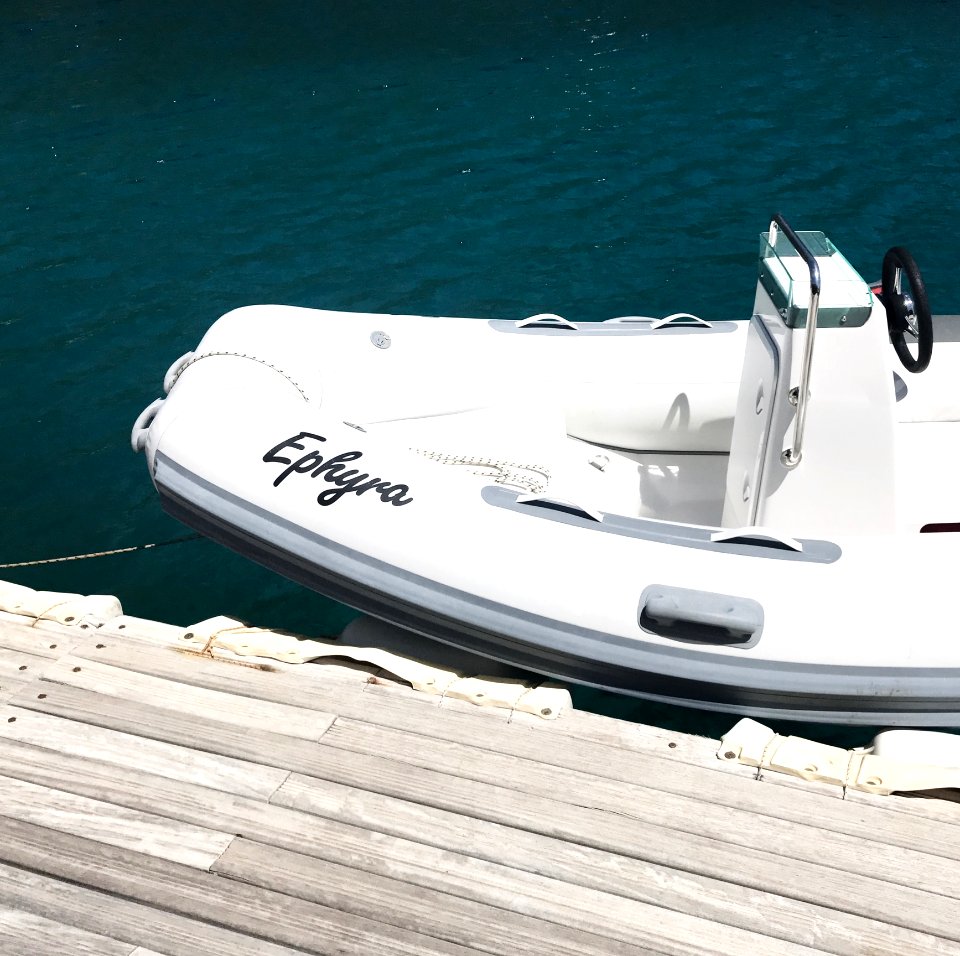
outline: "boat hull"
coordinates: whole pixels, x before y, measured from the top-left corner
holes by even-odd
[[[334,314],[264,306],[228,315],[167,376],[168,395],[138,422],[134,443],[144,447],[164,508],[182,522],[268,568],[345,604],[420,635],[554,678],[668,703],[770,718],[893,726],[960,726],[960,649],[952,631],[952,535],[915,533],[926,498],[911,495],[911,533],[829,534],[829,523],[785,529],[726,527],[722,522],[732,422],[743,361],[744,327],[729,323],[708,330],[668,329],[659,337],[646,325],[585,332],[468,320]],[[895,570],[921,569],[901,592]],[[943,425],[921,422],[908,426],[919,437]],[[935,438],[929,448],[956,447]]]
[[[691,646],[676,648],[581,627],[483,598],[478,594],[446,586],[376,558],[258,508],[160,457],[155,481],[165,510],[184,524],[269,569],[337,601],[428,638],[553,678],[669,704],[758,717],[840,724],[945,727],[960,726],[960,668],[919,668],[813,664],[724,656]]]

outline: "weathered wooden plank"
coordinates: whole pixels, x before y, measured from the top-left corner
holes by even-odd
[[[591,923],[617,937],[618,911],[626,901],[621,898],[597,893],[486,862],[287,809],[145,775],[133,769],[125,770],[19,744],[0,741],[0,762],[39,785],[64,780],[62,785],[94,797],[108,792],[112,801],[138,809],[157,807],[175,818],[197,822],[217,821],[218,826],[270,844],[433,889],[453,893],[505,908],[512,906],[530,914],[543,917],[577,926],[592,917]]]
[[[553,722],[498,708],[482,708],[463,701],[419,693],[390,681],[349,679],[345,681],[333,680],[327,664],[292,665],[278,662],[274,672],[239,674],[223,663],[190,655],[168,653],[165,648],[151,647],[139,648],[128,643],[118,643],[107,637],[96,649],[84,648],[79,653],[89,659],[214,689],[233,691],[280,702],[309,698],[312,705],[343,715],[381,722],[388,726],[419,727],[422,723],[409,724],[411,710],[429,710],[418,719],[433,722],[435,710],[443,709],[444,732],[452,732],[457,740],[475,739],[493,723],[530,727],[532,732],[566,736],[668,755],[673,762],[681,760],[728,774],[752,778],[756,775],[753,769],[716,760],[715,741],[643,727],[649,734],[634,731],[634,724],[572,710]],[[783,783],[816,789],[819,784],[785,779]],[[840,795],[835,789],[823,786],[823,792],[836,799]],[[378,698],[377,708],[371,708],[370,697]]]
[[[250,797],[268,798],[287,777],[288,771],[247,761],[201,752],[172,744],[7,705],[0,708],[0,738],[15,740],[84,759],[98,760],[116,766],[136,766],[145,772]]]
[[[603,774],[618,773],[621,779],[654,781],[657,788],[696,795],[709,791],[711,801],[748,809],[759,799],[769,804],[769,798],[756,790],[756,770],[716,759],[717,741],[633,724],[579,711],[571,711],[552,722],[517,713],[475,707],[459,701],[444,701],[401,688],[371,682],[363,687],[336,685],[310,665],[279,665],[274,673],[239,674],[228,664],[170,653],[166,649],[113,643],[108,639],[104,648],[79,653],[109,663],[211,688],[238,692],[280,702],[309,698],[312,706],[387,726],[405,728],[441,738],[468,743],[481,739],[485,747],[519,755],[546,755],[556,763],[572,760],[574,769],[590,767]],[[824,807],[824,801],[840,802],[844,795],[841,789],[773,773],[764,775],[763,785],[788,788],[793,795],[780,799],[778,815],[801,821],[817,819],[823,827],[858,835],[889,829],[885,841],[910,848],[926,829],[922,821],[890,828],[885,819],[868,813],[862,818],[841,811],[837,814]],[[846,797],[860,804],[946,822],[960,823],[960,807],[937,801],[888,798],[849,792]],[[719,772],[728,782],[722,787],[707,787],[695,768]],[[499,733],[493,724],[510,724],[510,735]],[[599,752],[590,748],[592,744],[604,745]],[[658,758],[650,765],[644,757]]]
[[[12,907],[98,935],[120,940],[131,946],[141,944],[130,956],[193,956],[302,956],[302,950],[295,950],[258,937],[249,937],[239,932],[128,899],[122,894],[105,893],[74,883],[0,863],[0,906]],[[30,951],[21,946],[15,956],[24,956]],[[56,956],[63,956],[64,949],[59,949]]]
[[[364,693],[379,700],[397,700],[404,708],[413,703],[442,710],[445,715],[452,712],[489,719],[535,730],[540,733],[562,736],[618,748],[669,756],[672,760],[712,767],[717,762],[715,755],[719,742],[707,737],[688,734],[575,709],[564,710],[559,716],[549,720],[523,712],[480,707],[466,701],[421,694],[413,696],[407,686],[377,681],[367,687]],[[739,766],[745,775],[755,772],[748,768]],[[720,764],[724,768],[740,765]]]
[[[486,745],[486,727],[491,725],[488,720],[484,725],[483,731],[481,731],[481,735],[484,737],[484,741]],[[907,946],[905,951],[912,951]],[[365,705],[369,707],[369,701],[367,701]],[[473,733],[477,734],[476,727]],[[518,831],[511,831],[510,832],[515,833]],[[382,712],[378,711],[378,715]],[[368,794],[363,796],[371,796]],[[377,718],[380,719],[387,719],[385,718]],[[426,809],[425,807],[420,809]],[[688,876],[685,873],[684,876]],[[441,812],[443,811],[438,811]]]
[[[814,947],[827,935],[836,954],[860,954],[868,944],[872,956],[899,956],[904,953],[940,956],[944,942],[894,927],[659,866],[615,856],[557,840],[309,778],[293,778],[282,798],[320,816],[142,773],[132,761],[129,767],[120,767],[0,739],[0,763],[12,774],[42,785],[59,786],[90,797],[108,799],[134,809],[152,810],[201,825],[214,822],[225,831],[355,868],[642,945],[649,944],[650,927],[657,927],[662,952],[683,953],[690,941],[689,926],[673,924],[669,910],[697,914],[718,924],[694,934],[694,940],[707,939],[721,952],[728,941],[737,954],[756,947],[725,931],[725,924]],[[406,837],[383,834],[384,821]],[[489,860],[468,855],[481,845]]]
[[[169,661],[171,656],[183,663],[214,664],[210,671],[225,677],[230,671],[216,665],[241,665],[245,662],[257,662],[257,668],[265,673],[292,674],[298,680],[302,679],[303,665],[257,657],[240,657],[216,648],[214,655],[198,653],[195,644],[181,640],[181,635],[188,633],[188,628],[175,628],[172,634],[167,625],[162,632],[153,628],[154,622],[144,622],[129,618],[121,618],[103,625],[96,633],[105,646],[97,649],[102,653],[94,658],[104,662],[162,676],[171,675],[155,672],[155,666],[164,667],[163,660]],[[332,659],[312,664],[306,669],[314,673],[311,680],[327,685],[340,685],[342,689],[351,688],[359,692],[377,669],[344,658],[337,660]],[[130,649],[138,647],[160,652],[156,657],[143,657],[137,653],[129,653]],[[138,640],[143,633],[145,641]]]
[[[0,647],[10,651],[18,651],[50,659],[56,659],[80,644],[88,631],[69,630],[60,625],[56,625],[57,631],[53,632],[30,626],[24,623],[0,619]]]
[[[168,646],[176,644],[181,636],[187,629],[173,624],[123,614],[104,622],[97,630],[100,637],[116,637],[128,641],[134,641],[160,646]]]
[[[835,803],[848,799],[887,811],[891,809],[960,824],[960,806],[949,807],[941,801],[924,801],[900,797],[881,797],[771,772],[763,774],[761,782],[800,793],[770,795],[742,781],[730,782],[729,775],[756,783],[757,769],[717,759],[718,741],[573,710],[550,722],[521,713],[511,714],[509,730],[481,726],[467,714],[449,714],[450,702],[443,702],[443,720],[419,709],[411,710],[409,695],[394,687],[369,686],[361,708],[340,708],[339,715],[455,742],[478,744],[488,749],[593,772],[627,781],[654,779],[657,788],[704,797],[704,790],[714,791],[707,799],[742,808],[753,807],[758,798],[768,804],[775,799],[786,817],[803,821],[814,817],[830,828],[836,823],[840,832],[844,832],[843,822],[856,819],[842,808],[824,806],[824,797]],[[700,769],[724,775],[725,785],[709,787]],[[927,828],[920,824],[905,835],[906,847]],[[370,696],[386,700],[386,706],[370,707]],[[868,815],[865,826],[882,825],[879,817],[871,822]]]
[[[322,695],[325,691],[335,689],[337,693],[362,694],[373,673],[370,668],[345,659],[331,661],[329,665],[320,663],[294,664],[284,661],[267,661],[267,667],[247,668],[242,666],[243,658],[236,659],[202,654],[178,640],[166,646],[153,642],[141,643],[123,635],[112,635],[107,625],[97,631],[100,647],[83,649],[82,653],[89,659],[132,670],[218,689],[227,689],[242,683],[249,695],[275,700],[271,687],[280,685],[289,700],[296,701],[298,696],[313,692]]]
[[[62,956],[67,953],[83,956],[132,956],[133,949],[129,944],[118,941],[30,913],[0,905],[0,956]]]
[[[278,662],[274,673],[238,675],[218,662],[192,655],[170,654],[157,647],[139,648],[129,642],[119,643],[105,637],[105,646],[81,651],[84,656],[118,666],[215,689],[230,690],[242,683],[242,692],[269,700],[290,701],[307,694],[319,706],[345,716],[372,719],[369,696],[399,703],[396,708],[377,706],[374,712],[387,725],[405,726],[409,708],[443,709],[446,728],[459,732],[454,739],[468,739],[479,735],[477,720],[528,726],[541,733],[559,734],[615,746],[669,753],[670,758],[710,767],[724,773],[750,777],[756,776],[752,769],[715,760],[716,741],[633,724],[579,711],[567,711],[559,720],[547,721],[523,713],[494,708],[482,708],[463,701],[419,693],[392,681],[378,680],[349,681],[349,688],[328,679],[332,675],[325,664],[292,665]],[[810,788],[811,783],[787,780],[790,785],[797,783]],[[835,797],[837,791],[824,787],[824,791]],[[104,636],[112,621],[97,633]]]
[[[0,629],[0,701],[7,701],[21,689],[40,677],[56,664],[59,658],[68,652],[68,648],[59,646],[56,642],[51,644],[46,637],[30,629],[17,625],[17,629],[27,631],[28,635],[27,639],[5,637]],[[16,646],[12,647],[3,646],[5,643]]]
[[[610,853],[560,837],[550,837],[418,804],[293,774],[272,799],[275,803],[407,838],[547,877],[552,881],[571,884],[689,914],[715,922],[815,947],[830,939],[829,951],[838,954],[927,954],[960,953],[960,947],[944,939],[887,922],[883,916],[872,919],[778,894],[759,884],[753,888],[734,881],[735,872],[713,878],[683,869],[687,856],[678,857],[673,865]]]
[[[851,790],[845,792],[845,801],[862,807],[877,808],[884,812],[889,826],[897,833],[906,826],[905,820],[896,821],[896,815],[921,817],[929,827],[932,822],[937,829],[941,823],[960,825],[960,805],[955,799],[948,801],[922,792],[918,793],[898,794],[889,797]]]
[[[54,665],[55,661],[43,656],[19,650],[11,650],[0,646],[0,683],[12,679],[27,681],[32,680]]]
[[[216,820],[221,827],[238,830],[256,839],[338,863],[354,872],[358,867],[396,881],[418,881],[418,885],[446,897],[444,890],[541,917],[544,909],[554,921],[575,927],[587,922],[617,939],[618,915],[626,900],[585,890],[408,841],[377,834],[282,807],[275,807],[188,785],[173,785],[168,781],[85,761],[21,745],[0,742],[0,759],[37,783],[67,777],[65,785],[96,796],[109,789],[112,800],[137,808],[156,806],[175,818],[196,821]],[[368,880],[376,886],[376,875]]]
[[[214,869],[219,874],[357,915],[379,919],[403,929],[418,931],[439,939],[493,953],[540,954],[545,951],[572,956],[637,952],[634,946],[577,929],[443,893],[323,861],[305,855],[240,839],[236,840],[234,852],[226,852]]]
[[[123,701],[107,701],[86,691],[50,684],[57,691],[37,704],[58,713],[155,737],[185,739],[223,754],[265,760],[277,766],[317,776],[554,836],[572,833],[571,840],[591,846],[672,866],[674,860],[690,858],[684,867],[722,880],[733,873],[739,882],[829,906],[840,900],[850,911],[872,918],[885,918],[876,901],[894,892],[922,892],[857,873],[834,869],[830,839],[821,844],[823,864],[794,860],[790,872],[805,874],[811,885],[798,887],[795,878],[786,879],[782,861],[773,852],[653,824],[637,818],[592,809],[590,792],[583,793],[584,806],[443,773],[392,759],[271,735],[271,745],[266,748],[260,739],[220,731],[221,725],[184,726],[171,712]],[[940,933],[941,913],[932,894],[923,894],[915,904],[925,910],[905,926]],[[890,874],[900,880],[928,881],[922,872]],[[843,882],[858,879],[859,892],[848,891]],[[564,774],[557,772],[557,790],[564,786]],[[960,931],[950,920],[946,935]],[[737,841],[738,834],[732,830],[727,839]],[[937,887],[943,892],[956,892],[951,888]],[[472,759],[487,760],[488,753]]]
[[[18,707],[68,718],[72,720],[129,734],[139,738],[161,741],[199,752],[239,758],[276,767],[286,766],[307,742],[269,731],[237,726],[222,720],[186,715],[160,706],[101,695],[93,691],[40,680],[12,696],[10,703]]]
[[[512,752],[517,739],[488,733],[491,723],[509,723],[515,731],[525,727],[538,736],[523,745],[554,754],[567,754],[577,760],[577,765],[622,769],[630,778],[653,777],[660,788],[687,792],[700,785],[693,774],[683,772],[682,763],[753,782],[758,778],[755,769],[715,759],[718,741],[622,721],[582,711],[568,711],[557,720],[547,721],[524,714],[476,707],[461,701],[440,699],[391,684],[368,682],[364,672],[354,666],[277,664],[272,671],[250,673],[229,662],[171,651],[168,647],[141,644],[135,640],[115,640],[104,632],[114,623],[110,622],[98,631],[97,645],[83,644],[76,654],[119,666],[201,686],[284,703],[307,699],[315,706],[349,717],[415,730],[423,723],[411,723],[410,710],[443,709],[443,722],[434,722],[432,716],[424,718],[436,724],[433,735],[468,743],[482,737],[485,744]],[[838,822],[823,808],[805,803],[814,794],[837,802],[845,798],[862,805],[960,824],[960,805],[928,800],[878,797],[773,773],[763,774],[762,783],[803,793],[804,798],[786,797],[781,800],[782,812],[804,821],[814,815],[828,828]],[[623,755],[579,753],[588,742],[627,752],[632,758],[658,757],[661,761],[648,773],[625,764]],[[733,784],[717,792],[739,807],[755,797],[742,784]],[[917,831],[894,827],[888,841],[909,847]],[[370,707],[370,697],[393,699],[393,705]],[[550,748],[544,747],[543,736],[566,738]],[[880,820],[864,819],[866,829],[885,826]]]
[[[807,947],[741,932],[684,915],[634,904],[646,914],[646,931],[623,943],[550,920],[534,919],[508,908],[485,906],[445,893],[431,891],[329,864],[319,865],[315,858],[238,839],[217,863],[215,871],[306,899],[364,915],[376,915],[407,928],[416,928],[435,936],[493,952],[580,954],[598,952],[658,952],[739,955],[760,945],[768,953],[798,954],[815,952]]]
[[[369,680],[355,666],[345,662],[343,681],[336,665],[291,665],[280,662],[270,674],[232,676],[241,693],[281,702],[310,698],[315,706],[360,719],[414,729],[406,720],[410,708],[443,709],[445,718],[436,734],[464,742],[487,736],[488,722],[480,735],[478,719],[534,729],[537,734],[573,738],[578,748],[588,741],[640,755],[668,758],[671,766],[686,764],[753,781],[758,777],[755,769],[715,759],[718,741],[573,710],[554,721],[544,721],[526,714],[476,707],[461,701],[441,699],[373,678]],[[168,654],[165,647],[137,647],[136,642],[112,643],[107,636],[105,646],[96,651],[106,662],[215,689],[230,690],[231,665],[189,655]],[[764,784],[839,801],[844,798],[929,819],[960,823],[960,806],[939,801],[881,798],[842,789],[814,781],[805,781],[783,774],[767,773],[761,778]],[[367,695],[397,699],[398,708],[371,708]],[[732,788],[729,798],[740,806],[745,791]],[[810,819],[805,807],[796,807],[801,819]],[[617,758],[604,764],[615,768],[623,763]],[[556,751],[567,752],[568,746],[557,744]],[[784,807],[792,807],[794,801],[784,798]],[[495,734],[490,743],[499,747],[499,739]],[[909,846],[910,835],[906,834],[902,845]]]
[[[0,702],[8,700],[16,694],[25,686],[32,682],[32,679],[26,680],[14,677],[0,678]]]
[[[765,784],[789,788],[806,795],[815,794],[881,810],[882,816],[868,813],[864,820],[864,826],[891,830],[897,845],[912,846],[918,835],[931,830],[924,823],[897,820],[889,814],[903,814],[922,817],[926,820],[960,824],[960,803],[949,804],[943,799],[927,799],[925,794],[900,794],[885,796],[841,788],[818,781],[809,781],[786,774],[769,771],[760,774],[756,769],[715,758],[720,746],[719,740],[627,721],[579,710],[569,710],[557,720],[541,726],[541,733],[558,734],[667,758],[674,764],[682,762],[761,781]],[[794,795],[781,797],[784,810],[793,819],[809,819],[815,815],[826,826],[833,828],[830,811]],[[511,723],[531,726],[539,719],[519,713],[512,716]],[[395,689],[371,685],[367,693],[396,693]],[[744,806],[738,784],[730,788],[739,806]],[[866,733],[861,743],[867,747],[871,741]],[[843,819],[850,821],[859,817],[847,814]]]
[[[263,939],[314,953],[370,954],[434,956],[464,956],[478,951],[367,919],[178,864],[65,834],[53,840],[50,830],[0,816],[0,862],[88,886]]]
[[[45,680],[93,691],[106,696],[146,702],[187,715],[205,718],[215,714],[218,720],[252,729],[268,729],[272,732],[310,740],[318,740],[334,720],[335,715],[304,707],[262,700],[233,693],[212,690],[139,673],[68,655],[46,667],[43,674]]]
[[[191,655],[171,654],[160,648],[149,647],[141,649],[128,643],[113,642],[107,637],[105,646],[82,651],[85,656],[112,664],[214,689],[237,691],[269,700],[286,701],[307,697],[317,706],[348,716],[370,717],[371,707],[366,695],[400,695],[399,710],[377,707],[375,712],[384,723],[404,725],[404,718],[410,707],[437,709],[442,703],[445,719],[452,712],[459,716],[444,724],[461,729],[463,735],[476,737],[478,733],[477,719],[503,723],[511,721],[522,723],[528,715],[490,708],[479,708],[465,702],[418,693],[390,682],[373,680],[359,686],[352,682],[347,686],[329,680],[330,673],[326,665],[293,665],[278,663],[275,672],[242,674],[221,662]],[[572,733],[580,733],[580,719],[586,719],[589,727],[595,717],[608,731],[610,725],[623,728],[631,725],[579,712],[570,712],[558,721],[549,722],[530,717],[531,724],[540,732],[553,732],[568,725],[576,713],[579,728]],[[721,763],[710,753],[710,765],[718,764],[722,772],[752,777],[754,773],[750,768]],[[657,749],[666,748],[680,740],[680,757],[690,748],[687,742],[700,739],[673,734],[669,741],[657,741]],[[641,735],[635,742],[642,745],[646,742]]]
[[[911,837],[912,848],[888,845],[878,838],[881,834],[862,825],[862,817],[840,803],[796,800],[822,812],[813,817],[817,826],[784,818],[782,793],[754,786],[749,809],[709,803],[710,793],[691,795],[671,793],[624,779],[627,775],[617,768],[601,768],[604,776],[571,767],[574,760],[566,753],[556,758],[546,745],[539,750],[544,762],[527,753],[520,757],[449,741],[427,740],[422,734],[340,718],[323,739],[326,745],[445,771],[470,779],[578,804],[588,798],[591,806],[625,814],[641,814],[646,821],[679,829],[687,829],[722,841],[734,834],[739,844],[763,849],[774,845],[783,856],[819,862],[825,829],[820,824],[825,814],[838,824],[831,831],[830,865],[855,872],[900,871],[913,885],[960,897],[960,886],[942,889],[943,883],[960,872],[960,826],[942,825],[933,835],[927,827],[914,827]],[[557,758],[563,762],[562,785],[558,788]],[[718,777],[709,781],[719,788],[728,782]],[[838,827],[852,827],[857,835],[838,832]]]
[[[130,848],[149,855],[208,870],[230,843],[234,835],[102,801],[0,775],[0,815],[42,826],[53,832],[78,835],[113,846]]]
[[[318,745],[306,771],[310,775],[549,836],[751,887],[956,939],[960,937],[960,926],[953,915],[957,902],[944,896],[833,867],[831,856],[832,834],[826,834],[821,844],[822,863],[782,859],[774,846],[765,851],[737,844],[735,831],[728,836],[732,843],[648,823],[638,818],[592,809],[588,792],[582,806],[475,781],[391,760]],[[901,911],[891,917],[891,904]],[[482,857],[482,846],[474,849]]]
[[[396,706],[390,708],[390,724],[384,721],[381,707],[368,707],[367,714],[378,722],[368,732],[381,740],[403,730],[443,741],[424,748],[420,737],[416,743],[423,754],[435,755],[450,750],[456,753],[456,744],[474,745],[503,756],[486,756],[475,765],[486,769],[509,757],[521,760],[525,770],[531,762],[562,768],[573,776],[582,772],[615,781],[617,790],[641,783],[650,788],[692,798],[698,802],[803,824],[815,821],[818,827],[859,839],[875,840],[880,832],[885,843],[960,859],[960,825],[946,821],[934,836],[926,822],[901,818],[894,827],[885,811],[890,804],[870,804],[878,809],[854,812],[841,801],[801,789],[788,791],[758,785],[757,781],[708,772],[670,759],[552,735],[550,731],[493,728],[479,739],[477,733],[470,735],[467,723],[432,717],[416,722],[399,714]],[[341,720],[326,741],[333,744],[346,720]],[[898,805],[915,801],[898,800]],[[714,757],[714,764],[726,765]]]

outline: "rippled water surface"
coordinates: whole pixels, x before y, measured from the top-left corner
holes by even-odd
[[[0,91],[4,136],[0,173],[4,227],[0,239],[0,445],[2,449],[0,563],[121,547],[175,537],[183,530],[162,513],[141,458],[130,453],[127,436],[135,414],[158,394],[163,372],[219,314],[235,306],[267,301],[337,309],[515,318],[550,310],[576,320],[684,310],[715,318],[746,318],[752,304],[756,235],[778,209],[798,228],[824,229],[868,279],[876,277],[886,247],[906,243],[921,263],[935,312],[960,311],[953,280],[960,250],[957,228],[960,7],[951,2],[779,3],[511,2],[474,0],[231,3],[7,0],[0,8]],[[118,593],[128,612],[187,624],[218,612],[316,634],[337,629],[349,616],[340,608],[204,541],[119,557],[3,572],[0,576],[38,588]],[[591,705],[642,718],[652,713],[641,705],[582,698]],[[693,726],[713,732],[731,721],[700,717]]]

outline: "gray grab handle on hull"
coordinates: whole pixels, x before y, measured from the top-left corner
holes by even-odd
[[[753,599],[706,591],[663,585],[650,585],[642,591],[638,611],[638,624],[647,632],[683,641],[742,646],[752,646],[759,639],[764,623],[763,607]]]

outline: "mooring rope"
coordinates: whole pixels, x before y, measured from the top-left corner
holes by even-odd
[[[182,543],[200,538],[200,534],[193,534],[158,542],[103,551],[44,559],[0,564],[0,569],[9,569],[43,565],[129,553],[171,545]]]

